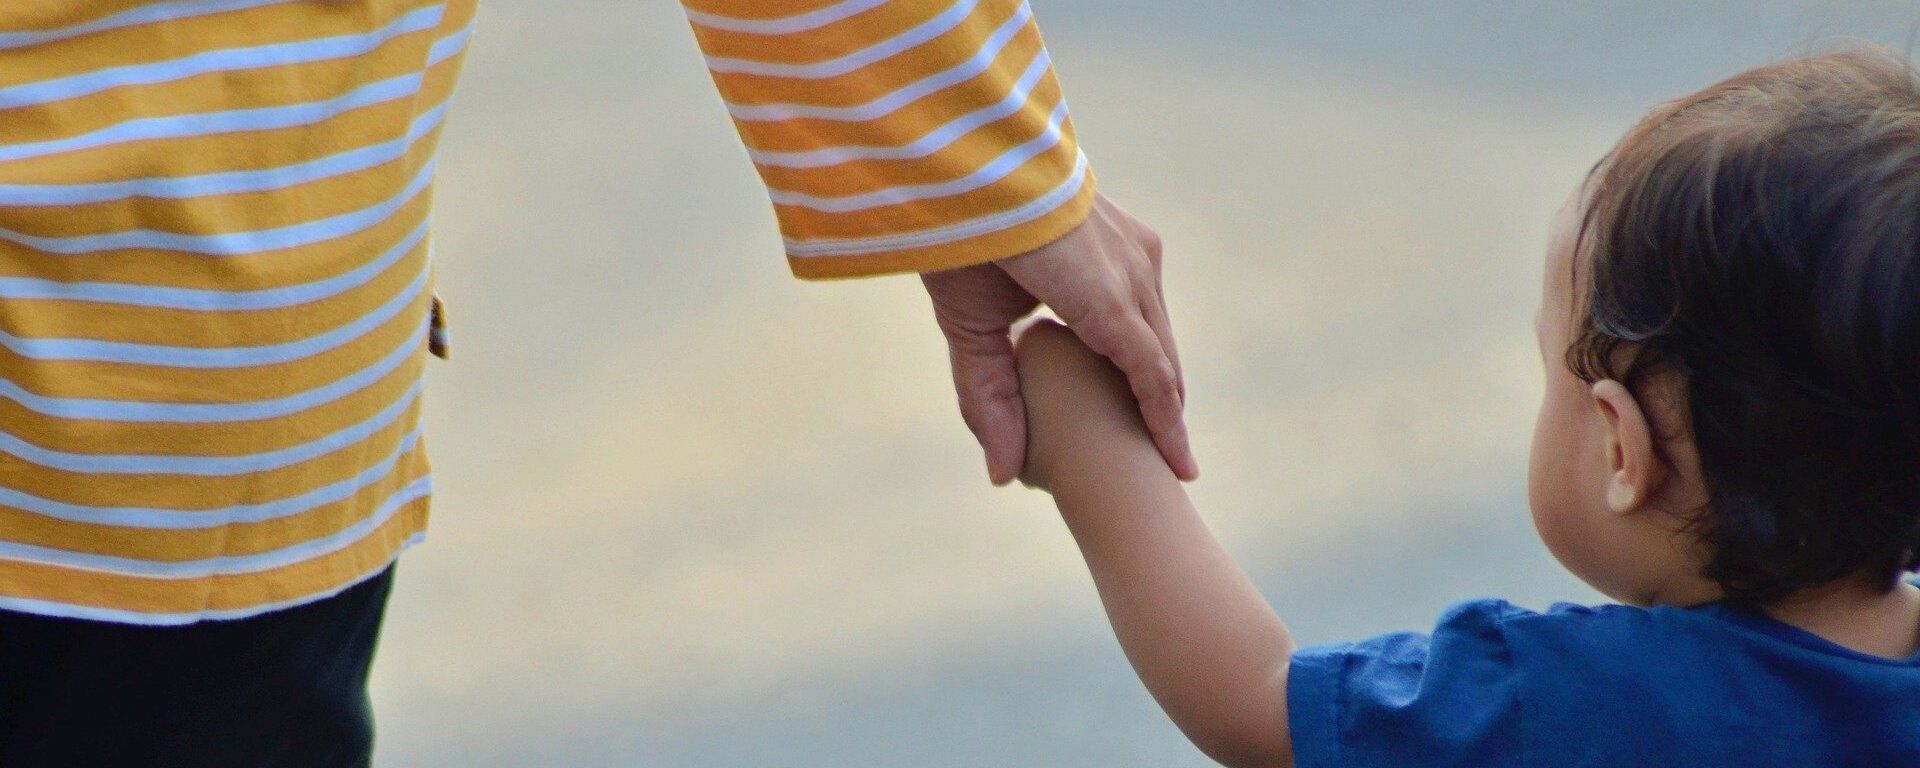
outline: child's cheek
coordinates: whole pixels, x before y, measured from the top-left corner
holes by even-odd
[[[1577,414],[1565,388],[1555,388],[1551,386],[1543,399],[1533,438],[1529,466],[1529,505],[1536,531],[1551,553],[1569,570],[1590,582],[1586,552],[1587,485],[1581,471],[1582,443]]]

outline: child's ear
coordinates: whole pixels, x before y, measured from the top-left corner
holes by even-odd
[[[1595,382],[1590,389],[1593,402],[1608,423],[1605,446],[1608,475],[1606,499],[1613,512],[1624,514],[1640,509],[1666,479],[1667,468],[1655,449],[1654,439],[1646,413],[1629,390],[1618,381],[1608,379]]]

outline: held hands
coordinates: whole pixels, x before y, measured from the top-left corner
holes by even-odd
[[[1052,491],[1063,469],[1101,469],[1113,452],[1151,452],[1155,450],[1124,374],[1078,339],[1072,331],[1051,320],[1037,320],[1020,333],[1016,343],[1018,371],[1026,407],[1028,438],[1026,460],[1020,479],[1032,487]]]
[[[1027,430],[1022,393],[1010,333],[1011,325],[1044,303],[1066,322],[1084,345],[1119,368],[1138,405],[1137,410],[1167,466],[1181,479],[1192,480],[1198,473],[1182,417],[1185,391],[1160,283],[1161,246],[1156,233],[1102,196],[1085,222],[1064,237],[1033,251],[991,263],[922,275],[940,327],[947,340],[963,418],[985,450],[990,480],[997,485],[1012,481],[1026,463]]]

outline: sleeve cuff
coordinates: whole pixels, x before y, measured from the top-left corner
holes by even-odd
[[[844,279],[913,272],[930,272],[975,265],[1025,253],[1056,241],[1081,225],[1090,215],[1095,197],[1094,180],[1082,155],[1072,176],[1055,191],[1016,209],[943,228],[894,237],[835,240],[787,241],[788,260],[794,276],[809,280]]]
[[[1350,643],[1302,649],[1296,652],[1290,662],[1287,685],[1288,724],[1295,768],[1334,768],[1343,764],[1339,748],[1342,689]]]

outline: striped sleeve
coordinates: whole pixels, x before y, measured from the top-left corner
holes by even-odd
[[[1064,97],[1028,4],[1017,0],[682,0],[710,72],[774,206],[792,270],[801,278],[821,279],[943,269],[981,263],[1031,250],[1059,238],[1085,220],[1093,199],[1093,180],[1076,140]]]

